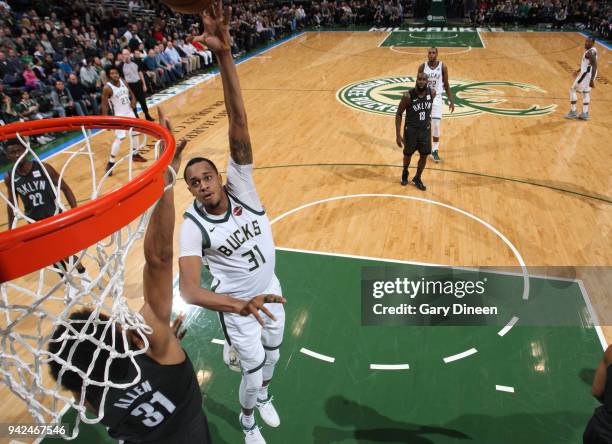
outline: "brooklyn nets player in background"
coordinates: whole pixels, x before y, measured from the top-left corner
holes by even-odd
[[[432,156],[435,162],[441,161],[438,151],[441,132],[442,104],[443,106],[442,94],[445,90],[449,103],[449,110],[454,113],[454,100],[450,89],[448,71],[447,66],[437,59],[438,55],[438,49],[434,47],[428,49],[428,61],[424,63],[419,67],[418,72],[426,74],[428,81],[428,85],[436,94],[436,98],[434,101],[431,116],[431,122],[433,138],[433,143]]]
[[[231,53],[228,25],[231,12],[229,7],[223,12],[220,0],[214,10],[215,18],[204,15],[205,33],[195,39],[205,43],[216,55],[220,69],[229,124],[230,157],[227,168],[227,183],[224,187],[216,166],[208,159],[198,156],[187,163],[184,174],[185,181],[195,200],[186,210],[180,234],[180,291],[186,302],[214,310],[229,312],[220,314],[220,320],[226,340],[238,353],[242,375],[239,391],[239,401],[242,408],[238,419],[245,435],[245,443],[264,444],[265,440],[255,422],[254,410],[256,406],[264,422],[272,427],[280,426],[280,420],[268,391],[283,338],[285,315],[283,305],[269,302],[284,302],[280,284],[275,274],[275,250],[270,223],[255,189],[253,178],[253,158],[246,114],[237,73]],[[211,291],[200,286],[201,270],[204,263],[213,278]],[[254,316],[239,316],[251,312]]]
[[[421,176],[426,164],[428,155],[431,154],[431,114],[437,93],[427,86],[428,81],[426,74],[422,72],[417,74],[416,87],[405,93],[401,100],[396,113],[395,125],[396,129],[396,142],[399,147],[404,147],[403,168],[401,180],[401,184],[405,186],[408,182],[408,169],[412,154],[418,149],[420,155],[416,174],[412,181],[418,189],[425,191],[426,187],[421,180]],[[402,116],[405,110],[406,116],[403,138],[401,134]]]
[[[207,444],[211,442],[206,417],[202,409],[202,396],[193,366],[169,324],[172,310],[173,280],[173,236],[175,216],[173,187],[169,187],[159,200],[151,216],[144,239],[144,252],[143,289],[144,303],[140,311],[145,321],[151,328],[151,333],[147,335],[149,347],[145,354],[136,355],[134,358],[141,371],[141,381],[124,389],[112,388],[108,391],[103,409],[102,423],[108,428],[109,435],[126,443],[191,444]],[[56,328],[48,345],[49,351],[86,373],[94,360],[90,378],[96,381],[103,381],[110,352],[106,349],[99,348],[91,341],[80,342],[72,352],[75,337],[85,328],[86,323],[74,322],[70,325],[78,331],[65,338],[66,328],[63,324]],[[129,358],[115,358],[109,369],[109,379],[115,382],[132,381],[138,372]],[[73,371],[65,370],[61,380],[62,386],[73,393],[80,400],[83,381],[80,375]],[[86,407],[97,414],[100,408],[103,388],[95,385],[89,385],[85,392]],[[119,331],[105,330],[103,325],[90,324],[86,333],[91,334],[98,340],[112,346],[112,337],[122,335]],[[177,144],[176,152],[171,166],[176,172],[180,165],[180,155],[187,142],[183,140]],[[69,319],[85,321],[92,315],[91,309],[85,308],[70,315]],[[61,363],[51,359],[49,363],[52,377],[57,380],[62,368]],[[138,335],[129,335],[129,348],[140,348],[143,344]],[[120,353],[124,352],[122,341],[118,341],[115,350]],[[159,109],[160,121],[170,127]],[[166,185],[172,181],[170,173],[166,172]],[[107,320],[107,316],[100,314],[100,319]]]
[[[131,117],[137,117],[133,110],[136,106],[136,99],[133,93],[121,78],[117,67],[112,66],[107,69],[107,75],[110,80],[103,89],[101,100],[101,105],[102,115],[109,115],[111,110],[114,116]],[[106,167],[106,172],[110,171],[109,176],[112,176],[112,169],[116,161],[116,157],[120,148],[121,142],[125,139],[127,130],[115,130],[115,138],[111,147],[110,157]],[[147,162],[137,151],[132,153],[132,160],[136,162]],[[131,138],[131,147],[138,147],[138,136],[132,133]]]
[[[607,347],[602,360],[597,368],[592,386],[592,393],[594,397],[603,404],[596,408],[592,417],[586,427],[583,437],[583,444],[607,444],[612,443],[612,345]]]
[[[58,185],[59,179],[59,174],[50,164],[31,160],[26,156],[15,166],[8,171],[5,177],[5,184],[7,188],[7,194],[10,204],[7,204],[8,222],[8,229],[13,229],[14,215],[12,205],[17,205],[17,197],[22,201],[24,208],[24,215],[32,221],[39,221],[53,216],[59,212],[53,187]],[[16,139],[9,139],[6,143],[6,155],[10,163],[14,165],[24,153],[25,147]],[[78,204],[72,189],[63,178],[59,187],[70,207],[75,208]],[[73,260],[83,285],[92,281],[88,274],[83,266],[74,255]],[[72,298],[79,290],[71,284],[66,286],[67,294],[67,300]],[[61,270],[66,270],[68,266],[67,260],[63,260],[55,265]]]
[[[568,119],[580,119],[585,121],[589,119],[590,89],[595,87],[594,83],[597,73],[597,50],[594,46],[595,42],[593,38],[588,37],[584,44],[585,51],[581,60],[580,69],[576,71],[576,78],[570,89],[570,112],[564,116]],[[577,100],[577,92],[583,93],[582,113],[578,115],[576,106]]]

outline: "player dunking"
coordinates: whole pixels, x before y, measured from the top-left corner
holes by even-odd
[[[427,86],[428,81],[425,73],[421,72],[417,74],[416,87],[405,93],[401,100],[397,110],[395,123],[396,129],[396,142],[399,147],[404,146],[403,168],[401,180],[401,184],[405,186],[408,182],[408,169],[412,154],[418,149],[420,155],[417,170],[413,182],[418,189],[425,191],[426,187],[421,180],[421,176],[426,164],[428,155],[431,154],[431,115],[437,93]],[[401,134],[402,115],[406,110],[406,118],[403,138]]]
[[[433,139],[433,143],[432,156],[435,162],[441,161],[438,151],[439,147],[441,131],[442,105],[442,94],[445,90],[449,103],[449,109],[451,113],[454,112],[454,100],[450,89],[448,71],[447,65],[438,60],[438,49],[434,47],[428,49],[428,62],[422,63],[417,72],[426,74],[428,81],[428,85],[432,90],[436,92],[436,98],[434,101],[431,116],[431,123]]]
[[[207,444],[211,443],[206,417],[202,409],[202,397],[194,368],[169,323],[172,309],[173,283],[173,236],[175,217],[173,187],[169,187],[159,200],[151,216],[144,239],[143,304],[140,312],[151,331],[147,336],[149,343],[146,353],[133,356],[141,371],[140,382],[122,389],[110,388],[105,399],[102,422],[107,428],[110,436],[125,443],[174,444]],[[121,338],[121,330],[113,331],[100,324],[85,323],[92,315],[92,309],[86,308],[70,314],[71,326],[77,332],[67,331],[66,325],[59,325],[53,333],[48,346],[49,352],[68,362],[95,381],[104,381],[106,371],[113,382],[128,382],[134,380],[137,371],[129,358],[115,358],[107,369],[107,361],[111,354],[110,348],[114,347],[113,352],[123,353],[126,345],[120,340],[113,346],[113,337]],[[62,362],[51,358],[50,365],[52,377],[57,380],[62,370],[61,382],[63,387],[72,392],[76,399],[80,399],[84,381],[79,373],[62,367]],[[85,406],[97,414],[101,406],[103,387],[91,384],[85,388]],[[91,335],[108,347],[100,348],[90,340],[74,343],[80,332]],[[186,144],[184,140],[178,143],[172,165],[175,171],[179,169],[181,152]],[[129,346],[132,350],[143,346],[140,336],[128,331]],[[160,112],[160,121],[169,128],[169,123]],[[173,179],[167,171],[165,179],[167,185]],[[109,318],[100,313],[99,318],[105,322]]]
[[[130,117],[137,117],[133,110],[136,105],[136,100],[134,95],[121,78],[117,67],[112,66],[107,69],[107,75],[110,80],[104,88],[102,93],[101,104],[102,115],[109,115],[109,108],[115,116]],[[116,161],[116,156],[120,148],[121,142],[126,136],[127,130],[115,130],[115,138],[112,145],[109,161],[106,167],[106,172],[110,171],[108,175],[112,176],[112,169]],[[137,151],[132,154],[132,160],[136,162],[146,162],[146,159],[141,156]],[[138,137],[132,133],[131,146],[138,147]]]
[[[571,108],[569,113],[563,116],[568,119],[578,119],[586,121],[589,119],[590,89],[595,87],[594,83],[597,73],[597,50],[594,46],[595,41],[592,37],[587,37],[584,47],[585,51],[581,60],[580,69],[575,72],[576,78],[570,90],[570,104]],[[577,100],[577,91],[583,94],[582,114],[578,115],[576,106]]]
[[[214,18],[204,14],[205,33],[195,39],[205,43],[216,55],[220,69],[229,124],[230,157],[227,168],[227,183],[224,187],[216,166],[208,159],[198,156],[187,163],[184,174],[185,181],[195,200],[186,211],[180,234],[180,291],[186,302],[214,310],[230,312],[219,316],[227,343],[236,348],[239,357],[242,375],[239,391],[239,399],[242,409],[238,418],[245,435],[245,444],[264,444],[265,440],[255,422],[254,408],[257,407],[264,422],[273,428],[279,426],[280,420],[268,391],[283,338],[285,314],[282,304],[262,305],[271,302],[285,302],[279,282],[275,274],[275,249],[270,223],[255,189],[253,178],[253,156],[246,115],[237,72],[232,58],[228,25],[231,12],[229,6],[223,13],[221,1],[213,8]],[[202,264],[208,267],[213,278],[210,291],[199,286]],[[254,316],[239,316],[251,312]]]
[[[9,161],[14,164],[18,162],[13,175],[13,168],[5,175],[5,183],[10,204],[7,204],[8,222],[8,230],[12,229],[15,216],[12,205],[16,205],[17,197],[23,202],[25,216],[32,221],[39,221],[51,217],[60,212],[57,207],[56,197],[53,187],[59,183],[59,173],[49,164],[31,160],[27,156],[20,160],[26,148],[16,139],[9,139],[6,143],[6,155]],[[77,201],[72,189],[63,178],[59,184],[59,189],[64,195],[70,207],[73,208],[77,206]],[[83,285],[92,281],[87,274],[84,266],[79,261],[75,255],[73,259]],[[66,298],[67,302],[78,292],[77,288],[69,284],[66,288],[68,293]],[[60,269],[67,270],[68,266],[66,258],[55,265]],[[64,272],[59,272],[62,277]]]

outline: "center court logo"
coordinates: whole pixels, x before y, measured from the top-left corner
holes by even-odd
[[[475,81],[460,79],[449,79],[452,93],[455,99],[455,112],[451,114],[448,108],[448,99],[443,92],[443,117],[464,117],[487,113],[498,115],[526,117],[545,115],[554,112],[556,105],[552,104],[544,106],[532,103],[533,97],[527,96],[521,97],[519,92],[538,93],[546,93],[546,91],[536,86],[524,83],[504,81]],[[414,86],[416,77],[406,76],[404,77],[383,77],[364,80],[347,85],[337,92],[337,99],[347,106],[366,112],[387,115],[395,115],[402,94]]]

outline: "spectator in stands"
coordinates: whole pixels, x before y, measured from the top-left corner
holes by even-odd
[[[133,53],[132,60],[137,64],[139,68],[144,74],[144,78],[147,89],[149,93],[157,91],[161,88],[161,81],[157,77],[157,72],[153,70],[149,70],[144,62],[144,54],[139,50],[141,49],[136,49]]]
[[[191,71],[199,71],[201,66],[203,62],[200,58],[195,49],[192,45],[190,45],[182,39],[177,39],[174,43],[178,50],[182,51],[182,52],[189,62]]]
[[[51,94],[53,105],[53,111],[60,117],[65,117],[69,114],[82,116],[86,114],[79,103],[75,103],[69,91],[65,87],[63,80],[56,80],[54,89]]]
[[[1,107],[0,116],[6,125],[7,124],[19,121],[21,120],[19,115],[16,109],[14,108],[11,97],[7,94],[3,94],[1,98]]]
[[[83,86],[90,94],[98,92],[102,86],[98,70],[94,67],[92,63],[92,59],[88,59],[81,67],[79,71],[79,75],[80,81]],[[98,62],[100,61],[98,58]]]
[[[155,57],[158,64],[168,70],[168,72],[172,80],[181,79],[183,76],[182,65],[175,65],[170,61],[170,57],[167,55],[163,49],[163,45],[159,44],[154,47],[155,51]]]
[[[99,109],[97,101],[87,91],[80,82],[76,74],[73,73],[69,75],[67,88],[75,103],[79,104],[84,114],[88,114],[99,115]]]
[[[168,86],[172,83],[170,75],[170,71],[159,65],[156,59],[154,49],[150,49],[147,56],[143,60],[144,64],[146,67],[147,71],[151,71],[156,73],[157,78],[161,87],[164,88]]]
[[[0,50],[0,77],[2,78],[2,82],[8,85],[14,85],[20,82],[18,75],[19,72],[15,65],[8,60],[7,61],[6,54]]]
[[[30,97],[29,91],[22,91],[19,103],[15,106],[16,110],[21,118],[25,120],[38,120],[43,119],[47,117],[51,117],[51,115],[47,116],[40,112],[40,106],[36,100]]]
[[[37,120],[52,117],[52,113],[47,113],[45,114],[40,112],[40,105],[35,99],[31,98],[27,91],[23,91],[21,94],[21,101],[15,106],[15,110],[20,118],[20,120]],[[46,134],[42,135],[36,136],[36,141],[40,144],[46,144],[51,142],[56,139],[51,135]]]
[[[175,66],[181,66],[181,72],[188,75],[190,73],[189,68],[189,62],[186,60],[181,58],[178,52],[171,41],[166,42],[166,48],[164,52],[170,62]]]
[[[42,89],[42,84],[32,69],[31,64],[26,64],[22,74],[24,81],[25,87],[31,90],[34,89]]]
[[[198,41],[194,41],[192,36],[191,38],[190,36],[191,43],[195,50],[203,59],[205,67],[212,63],[212,52],[205,45]]]

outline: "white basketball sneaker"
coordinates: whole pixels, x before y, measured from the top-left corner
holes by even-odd
[[[237,351],[234,346],[230,346],[225,340],[223,351],[223,359],[225,364],[232,370],[236,372],[241,372],[240,361]]]
[[[262,400],[258,399],[256,405],[262,419],[268,426],[273,427],[278,427],[280,424],[280,419],[278,414],[275,408],[272,403],[273,397],[269,396],[267,400]]]
[[[267,444],[261,433],[259,427],[254,423],[252,427],[248,428],[244,426],[242,419],[244,414],[240,413],[239,418],[242,429],[245,435],[245,444]]]

